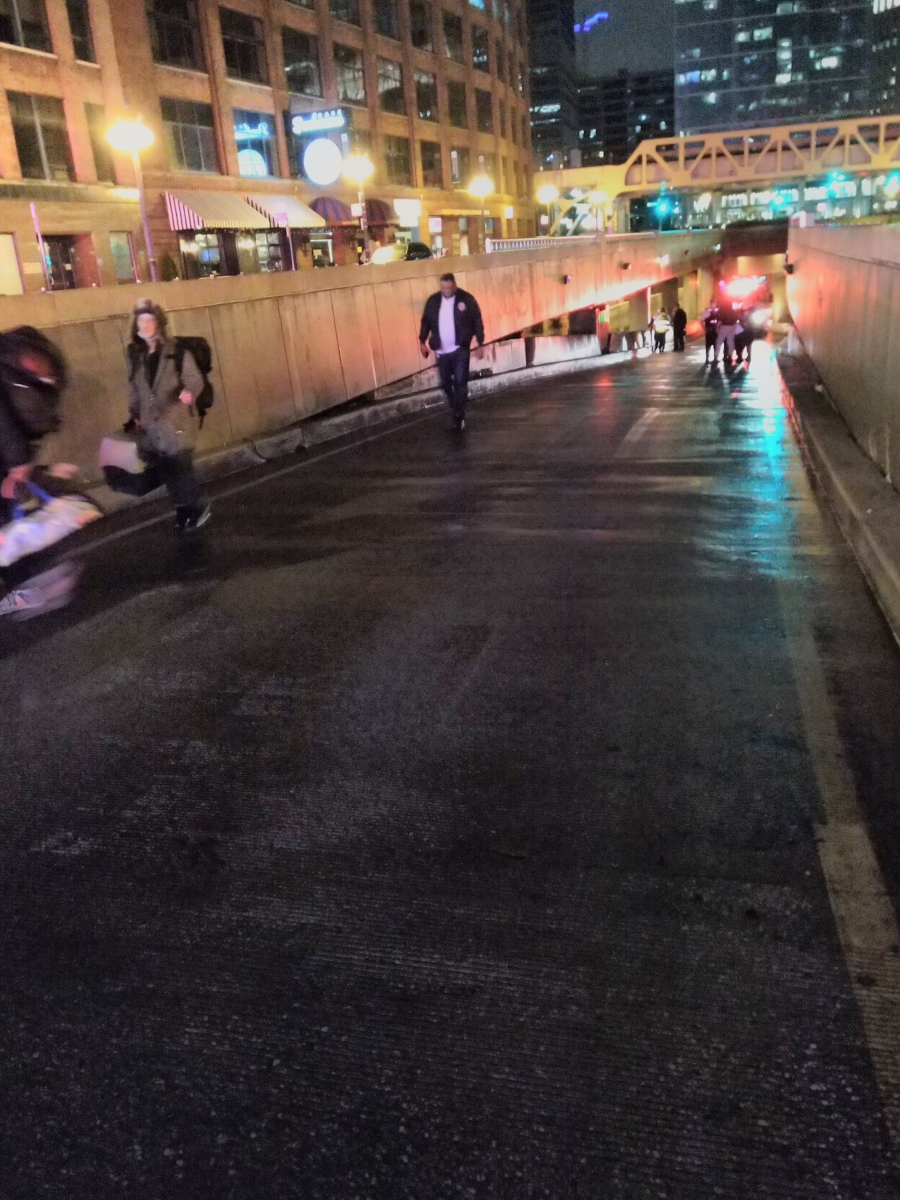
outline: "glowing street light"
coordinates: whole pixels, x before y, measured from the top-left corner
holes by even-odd
[[[121,119],[111,126],[107,132],[107,138],[112,147],[119,152],[131,156],[136,185],[138,190],[142,225],[151,279],[154,283],[158,281],[157,266],[149,227],[140,158],[141,152],[149,148],[155,140],[153,131],[138,117],[131,119]]]
[[[368,225],[365,201],[365,184],[373,175],[375,168],[370,158],[365,154],[357,154],[349,155],[344,163],[343,172],[346,179],[357,185],[360,210],[360,227],[363,239],[363,261],[368,262],[370,257]]]
[[[485,174],[481,174],[474,177],[471,181],[468,188],[469,193],[480,200],[481,208],[482,248],[486,251],[486,232],[485,201],[495,190],[494,182]]]
[[[551,217],[550,212],[551,206],[559,199],[559,190],[555,185],[547,184],[540,188],[537,194],[538,204],[546,206],[547,211],[546,216],[546,222],[548,229],[548,234],[551,223]]]
[[[595,221],[595,228],[599,238],[602,229],[605,229],[605,211],[604,207],[609,200],[609,196],[604,190],[593,190],[587,195],[587,199],[592,205],[594,209]]]

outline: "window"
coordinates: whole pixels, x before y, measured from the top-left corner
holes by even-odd
[[[444,12],[443,17],[444,49],[447,57],[458,62],[464,62],[463,45],[463,30],[462,21],[460,17]]]
[[[87,0],[66,0],[66,5],[76,58],[86,62],[96,62]]]
[[[521,144],[523,148],[527,149],[528,143],[528,121],[524,112],[521,116]]]
[[[505,56],[503,46],[499,39],[495,43],[495,57],[497,77],[502,83],[506,75]]]
[[[373,0],[374,18],[376,33],[399,41],[399,27],[396,0]]]
[[[486,6],[485,0],[469,0],[469,3],[474,7],[480,10],[484,11]]]
[[[386,176],[389,183],[401,185],[411,185],[411,174],[410,145],[408,138],[392,136],[386,136],[384,140],[385,146],[385,160]]]
[[[212,109],[208,104],[165,98],[161,98],[160,102],[171,169],[211,172],[217,172],[219,168]]]
[[[423,186],[439,188],[443,187],[442,150],[440,143],[424,141],[420,144]]]
[[[476,121],[477,127],[480,132],[493,133],[493,116],[492,93],[480,89],[475,89]]]
[[[311,9],[315,8],[314,0],[286,0],[287,3],[291,3],[295,5]]]
[[[149,0],[147,7],[151,45],[154,61],[187,69],[205,70],[205,64],[200,33],[200,27],[195,0]]]
[[[268,83],[263,24],[261,20],[233,10],[221,8],[220,13],[223,43],[227,74],[231,78],[257,83]]]
[[[51,51],[52,47],[47,25],[44,0],[0,0],[0,41],[39,51]]]
[[[470,171],[469,170],[469,150],[466,148],[455,148],[450,151],[451,171],[451,182],[455,184],[462,183],[464,186],[468,184]]]
[[[238,151],[238,163],[240,175],[246,177],[264,177],[276,174],[277,156],[274,121],[272,115],[246,110],[234,109],[234,133]]]
[[[11,114],[15,141],[23,178],[30,179],[73,181],[75,176],[62,101],[57,98],[10,92],[7,93]]]
[[[515,113],[510,109],[510,129],[511,139],[514,145],[518,145],[518,126]],[[584,131],[583,130],[579,132],[579,137],[583,136]],[[595,136],[597,131],[594,131],[591,136]]]
[[[109,182],[115,182],[114,164],[110,144],[106,135],[107,123],[105,110],[104,106],[87,103],[85,108],[98,181]]]
[[[322,87],[317,37],[286,27],[282,31],[285,72],[288,91],[298,94],[322,97]]]
[[[447,87],[449,118],[450,124],[459,128],[466,128],[468,124],[466,88],[464,83],[452,80],[447,80]]]
[[[418,117],[423,120],[439,121],[437,82],[436,76],[429,72],[416,70],[414,76]]]
[[[498,106],[499,110],[499,132],[501,138],[507,138],[506,119],[506,106],[504,102],[500,101]]]
[[[131,234],[127,232],[113,232],[109,235],[111,252],[117,283],[131,283],[136,281],[135,270],[135,261]]]
[[[347,103],[365,105],[366,101],[363,56],[361,51],[335,43],[334,50],[338,95],[340,100]]]
[[[472,25],[472,65],[478,71],[489,72],[490,68],[489,57],[489,38],[487,30],[477,25]]]
[[[509,86],[513,91],[517,91],[517,69],[515,59],[512,53],[510,53],[508,63],[508,78]]]
[[[334,18],[348,24],[361,26],[360,7],[359,0],[329,0],[329,9]]]
[[[434,48],[432,26],[432,14],[431,5],[425,0],[410,0],[410,10],[411,38],[413,46],[424,51],[433,52]]]
[[[379,105],[383,111],[404,115],[406,110],[403,86],[402,68],[400,63],[389,59],[377,58],[377,70]]]

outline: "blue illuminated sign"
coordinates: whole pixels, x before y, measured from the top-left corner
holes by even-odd
[[[576,34],[581,33],[588,33],[598,22],[609,20],[609,13],[604,11],[598,11],[583,21],[574,25],[574,31]]]
[[[296,115],[292,118],[291,125],[293,133],[298,136],[345,129],[347,125],[346,113],[341,108],[326,110]]]

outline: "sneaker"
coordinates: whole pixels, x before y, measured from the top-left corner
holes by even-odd
[[[206,525],[211,517],[211,506],[206,503],[196,516],[188,518],[182,527],[184,533],[193,533],[198,531]]]
[[[454,418],[455,428],[461,431],[465,430],[466,424],[465,417],[460,417],[458,416]]]
[[[41,604],[40,595],[37,589],[21,588],[10,591],[0,599],[0,617],[9,615],[16,616],[30,610],[41,611]]]

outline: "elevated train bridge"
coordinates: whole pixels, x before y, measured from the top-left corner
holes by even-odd
[[[621,232],[646,229],[711,228],[739,221],[775,220],[795,217],[800,224],[817,219],[884,219],[900,209],[900,115],[708,133],[642,142],[625,163],[542,172],[538,179],[543,187],[554,186],[560,195],[545,214],[551,233],[570,234],[606,227]]]

